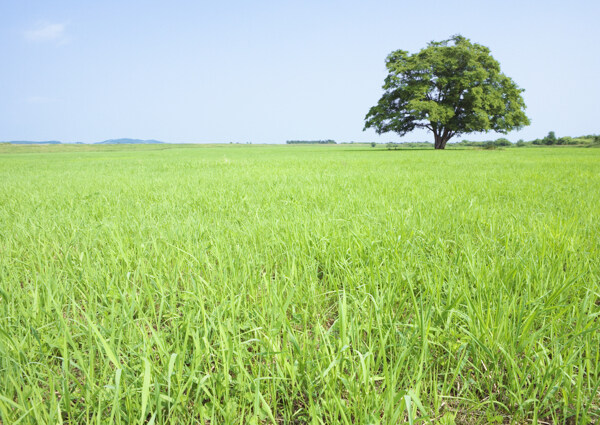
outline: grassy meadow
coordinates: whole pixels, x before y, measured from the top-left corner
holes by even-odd
[[[600,149],[544,148],[494,150],[387,150],[359,145],[311,146],[205,145],[94,146],[0,146],[0,424],[400,424],[599,423],[600,415]]]

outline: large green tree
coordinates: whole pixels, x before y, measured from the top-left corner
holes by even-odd
[[[428,129],[434,134],[435,149],[444,149],[448,141],[454,136],[467,133],[493,131],[505,134],[511,130],[520,128],[530,123],[524,111],[525,105],[521,95],[523,91],[513,80],[502,73],[499,64],[491,55],[487,47],[474,43],[462,36],[457,35],[447,40],[432,42],[418,53],[412,54],[402,50],[393,51],[386,59],[388,74],[383,85],[384,93],[377,105],[371,108],[365,118],[365,129],[374,128],[377,133],[395,132],[401,136],[415,129]]]

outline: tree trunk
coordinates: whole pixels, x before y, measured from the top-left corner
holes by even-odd
[[[444,135],[442,135],[434,134],[434,148],[437,149],[445,149],[446,145],[446,144],[450,138]]]
[[[435,140],[434,147],[437,149],[444,149],[448,140],[441,136],[435,135]]]

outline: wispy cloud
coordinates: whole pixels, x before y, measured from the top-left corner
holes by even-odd
[[[36,42],[52,42],[63,43],[67,41],[66,30],[66,25],[61,23],[43,23],[38,25],[34,28],[24,32],[25,39]]]

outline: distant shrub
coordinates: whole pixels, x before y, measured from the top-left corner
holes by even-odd
[[[560,145],[573,145],[577,144],[577,141],[573,139],[574,138],[568,136],[564,136],[557,139],[557,144]]]
[[[512,146],[512,144],[508,139],[504,138],[499,138],[494,142],[495,146],[502,147],[508,146]]]
[[[434,145],[433,143],[429,142],[408,142],[401,145],[409,147],[425,148],[423,147],[433,147]]]
[[[484,142],[472,141],[464,140],[460,142],[456,145],[471,147],[485,147],[488,142]]]
[[[552,145],[557,144],[557,139],[554,131],[550,131],[546,137],[544,137],[543,142],[543,144],[548,145]]]
[[[516,144],[517,147],[521,147],[526,146],[526,144],[523,139],[519,139]]]

